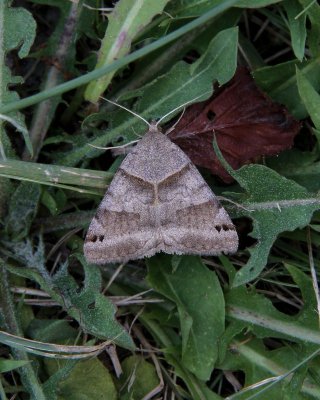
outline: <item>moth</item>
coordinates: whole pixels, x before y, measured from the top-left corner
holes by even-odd
[[[84,253],[88,262],[97,264],[112,263],[120,263],[151,256],[158,252],[164,252],[170,254],[183,254],[216,255],[236,252],[238,247],[238,234],[229,216],[187,155],[161,131],[157,122],[150,123],[148,131],[123,161],[116,173],[88,229],[84,246]]]

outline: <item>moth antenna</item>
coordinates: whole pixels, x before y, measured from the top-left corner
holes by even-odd
[[[209,93],[212,93],[212,91],[208,91],[192,99],[187,102],[180,105],[169,112],[160,118],[157,122],[155,126],[157,127],[160,123],[162,121],[169,115],[174,112],[183,107],[185,107],[189,104],[200,98]]]
[[[132,141],[123,145],[108,147],[97,146],[92,144],[88,143],[88,145],[94,148],[104,150],[111,150],[115,149],[122,148],[126,147],[138,142],[140,140],[136,140]]]
[[[140,115],[129,109],[124,106],[109,99],[105,98],[101,96],[100,97],[100,98],[106,101],[123,109],[135,116],[143,121],[147,124],[149,128],[151,127],[150,123],[144,118]]]
[[[166,136],[170,134],[175,128],[182,118],[186,110],[185,106],[183,110],[183,111],[178,119],[170,129],[168,129],[168,130],[165,134]]]

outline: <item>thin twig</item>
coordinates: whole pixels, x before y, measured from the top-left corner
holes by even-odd
[[[102,294],[105,294],[108,290],[111,285],[122,270],[123,268],[126,264],[124,263],[122,264],[120,264],[118,268],[115,271],[109,280],[108,284],[107,285],[102,292]]]
[[[113,365],[115,373],[118,379],[120,377],[123,371],[122,370],[120,362],[117,354],[115,345],[112,344],[112,345],[106,347],[105,350],[108,354]]]

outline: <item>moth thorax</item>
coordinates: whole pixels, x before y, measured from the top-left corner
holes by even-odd
[[[161,130],[160,126],[158,126],[156,121],[151,121],[150,125],[149,126],[149,132],[156,133],[158,132],[162,132],[162,128]]]

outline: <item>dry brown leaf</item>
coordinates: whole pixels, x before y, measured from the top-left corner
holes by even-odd
[[[232,80],[207,101],[193,105],[187,109],[184,115],[174,129],[169,135],[171,139],[182,148],[196,165],[207,168],[227,182],[231,182],[232,178],[222,166],[216,156],[212,146],[214,135],[216,135],[218,145],[224,156],[233,169],[237,169],[244,164],[248,163],[263,155],[274,155],[292,146],[294,139],[300,128],[300,123],[292,117],[284,106],[274,102],[257,87],[249,71],[244,68],[238,68],[237,72]]]

